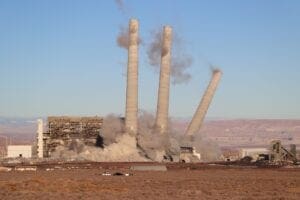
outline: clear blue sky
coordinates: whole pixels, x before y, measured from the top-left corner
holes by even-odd
[[[0,0],[0,116],[13,117],[29,117],[53,115],[105,115],[111,113],[123,115],[125,102],[125,79],[127,55],[126,51],[117,47],[116,38],[120,25],[127,25],[129,18],[134,17],[140,20],[140,34],[146,44],[150,37],[151,30],[166,24],[171,25],[186,41],[186,49],[193,57],[194,61],[189,71],[193,76],[189,83],[171,87],[170,114],[174,117],[191,117],[194,112],[210,78],[210,70],[207,63],[211,63],[220,67],[224,73],[221,83],[207,117],[230,118],[300,118],[300,45],[300,0],[253,0],[249,1],[231,0],[206,1],[194,0],[187,1],[171,0],[153,0],[149,1],[133,0],[124,0],[125,12],[120,11],[114,1],[105,0]],[[148,65],[144,45],[140,47],[139,108],[154,112],[156,107],[158,76]]]

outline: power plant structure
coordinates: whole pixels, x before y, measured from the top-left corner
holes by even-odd
[[[59,116],[50,116],[47,120],[47,130],[43,132],[42,138],[38,137],[38,157],[50,157],[53,152],[55,152],[57,147],[60,146],[68,147],[72,142],[74,140],[78,140],[86,145],[91,146],[95,146],[100,133],[101,128],[103,123],[103,118],[95,116],[96,117],[81,117]],[[39,129],[38,133],[40,134],[41,123],[39,123]],[[40,145],[40,140],[43,139],[43,145]],[[43,154],[41,154],[40,149],[42,149]]]
[[[172,28],[169,26],[165,26],[163,30],[163,37],[161,53],[161,60],[160,77],[159,81],[158,100],[157,107],[156,122],[155,127],[159,133],[164,134],[168,131],[168,124],[169,96],[170,80],[171,60],[171,56],[172,34]]]
[[[103,142],[100,132],[103,122],[103,117],[75,117],[63,116],[61,117],[48,117],[47,131],[43,131],[43,121],[38,119],[38,132],[37,147],[38,157],[51,157],[51,154],[55,151],[58,146],[67,146],[71,144],[73,140],[80,140],[86,145],[95,146],[99,136]],[[126,96],[125,121],[121,120],[125,128],[124,132],[130,135],[135,141],[135,148],[138,148],[138,100],[138,72],[139,26],[139,22],[135,19],[129,20],[128,43],[128,52]],[[164,25],[161,37],[161,57],[158,95],[156,117],[153,126],[153,131],[160,134],[162,141],[169,132],[168,122],[169,124],[169,104],[170,82],[172,42],[172,28]],[[219,82],[222,74],[220,70],[214,70],[212,78],[193,118],[185,134],[188,135],[193,135],[199,130],[202,124]],[[185,159],[191,153],[193,158],[200,158],[194,147],[182,147]]]
[[[104,143],[101,134],[104,119],[98,116],[92,117],[52,116],[48,117],[46,130],[44,132],[44,124],[42,119],[37,119],[37,130],[36,153],[37,158],[44,158],[51,157],[55,153],[58,147],[64,147],[59,149],[60,158],[67,158],[61,156],[60,150],[74,151],[77,157],[80,152],[80,159],[85,159],[84,155],[91,155],[105,158],[110,157],[117,152],[114,156],[115,160],[108,160],[115,162],[120,162],[119,157],[123,158],[125,154],[129,157],[138,155],[139,157],[144,156],[139,162],[149,161],[159,161],[153,157],[161,159],[160,161],[199,162],[201,159],[201,154],[197,152],[194,141],[190,141],[192,145],[184,146],[177,141],[178,151],[168,154],[167,150],[172,149],[162,148],[158,145],[156,147],[150,146],[152,152],[147,155],[139,145],[137,136],[139,135],[138,128],[138,66],[139,24],[136,19],[131,19],[129,23],[127,79],[126,92],[126,99],[125,118],[118,117],[122,127],[120,132],[123,136],[119,138],[115,137],[116,140],[108,144]],[[171,62],[172,42],[172,28],[164,25],[161,40],[161,57],[159,83],[156,116],[154,124],[150,132],[153,130],[160,135],[159,139],[163,140],[165,135],[169,134],[169,105]],[[281,144],[280,140],[272,141],[269,149],[264,148],[246,149],[242,149],[242,162],[251,160],[256,157],[256,163],[280,164],[288,162],[292,162],[298,165],[299,161],[295,144],[291,144],[289,150]],[[218,69],[213,69],[211,79],[191,121],[186,130],[184,136],[190,138],[199,132],[221,79],[223,73]],[[8,145],[8,158],[32,158],[32,145]],[[148,167],[143,166],[141,167],[133,167],[133,170],[148,170]],[[161,167],[164,165],[158,165],[154,168],[165,171],[167,167]],[[93,147],[102,147],[95,150],[97,148],[85,148],[86,146]],[[158,139],[155,134],[151,139]],[[68,154],[67,154],[68,158],[75,159]],[[151,153],[156,154],[152,157],[150,155]],[[126,140],[120,142],[120,138]],[[172,138],[167,142],[171,143]],[[132,146],[137,147],[132,150]],[[98,145],[100,140],[101,145]],[[176,156],[179,159],[175,160]],[[134,140],[133,144],[130,142]]]

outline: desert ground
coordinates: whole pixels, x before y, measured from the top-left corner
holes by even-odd
[[[168,171],[133,171],[129,169],[132,163],[100,163],[90,164],[70,165],[39,165],[36,171],[20,171],[0,172],[0,199],[296,199],[300,199],[300,168],[257,168],[241,166],[221,166],[202,164],[167,164]],[[104,171],[112,174],[116,172],[126,173],[130,173],[132,176],[103,176]]]

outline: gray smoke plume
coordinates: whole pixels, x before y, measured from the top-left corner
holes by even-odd
[[[116,40],[117,44],[120,48],[123,48],[127,50],[129,46],[129,32],[128,28],[123,27],[125,26],[120,26],[119,33]],[[138,45],[141,44],[142,44],[142,40],[139,36],[138,41]]]
[[[191,74],[188,73],[184,71],[191,66],[192,62],[192,58],[189,56],[182,54],[183,55],[179,55],[176,57],[177,58],[172,60],[171,74],[174,78],[172,81],[173,84],[178,84],[188,82],[191,78]]]
[[[192,56],[184,52],[184,43],[182,39],[177,35],[179,34],[174,33],[173,42],[172,54],[171,63],[171,69],[172,83],[175,84],[185,83],[189,81],[191,79],[191,75],[186,71],[192,64],[193,61]],[[157,30],[152,32],[153,37],[152,40],[148,46],[147,49],[148,63],[149,61],[150,66],[154,67],[157,72],[159,71],[161,55],[167,54],[166,50],[162,49],[162,32]]]
[[[128,28],[125,28],[122,26],[121,25],[119,33],[117,37],[117,43],[119,47],[126,49],[128,49],[129,43],[129,39]]]
[[[118,8],[123,14],[127,12],[126,11],[125,5],[123,0],[115,0],[115,2]]]
[[[162,53],[161,48],[162,50],[162,35],[160,31],[154,31],[156,32],[152,32],[153,37],[151,42],[148,46],[147,49],[147,53],[149,64],[154,67],[157,71],[157,72],[159,71],[160,61]]]

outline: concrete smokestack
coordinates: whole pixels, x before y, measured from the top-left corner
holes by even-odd
[[[212,100],[220,80],[222,75],[222,72],[219,70],[214,68],[211,80],[207,88],[197,109],[197,110],[192,119],[185,134],[190,136],[194,134],[199,131],[201,127],[210,104]]]
[[[168,126],[168,120],[169,98],[170,77],[171,59],[171,54],[172,32],[172,28],[169,26],[164,26],[163,33],[163,39],[161,53],[161,61],[160,78],[159,82],[158,99],[157,109],[156,120],[156,127],[159,132],[163,134],[167,132]]]
[[[126,131],[131,134],[136,135],[137,131],[137,127],[138,121],[137,117],[138,111],[138,44],[139,40],[138,33],[138,29],[139,25],[137,20],[135,19],[131,19],[129,25],[129,35],[128,58],[127,79],[126,100],[126,104],[125,123]]]
[[[38,139],[37,143],[37,147],[38,155],[39,158],[43,158],[43,121],[42,119],[38,119],[37,122],[37,134],[38,136],[37,141]]]

